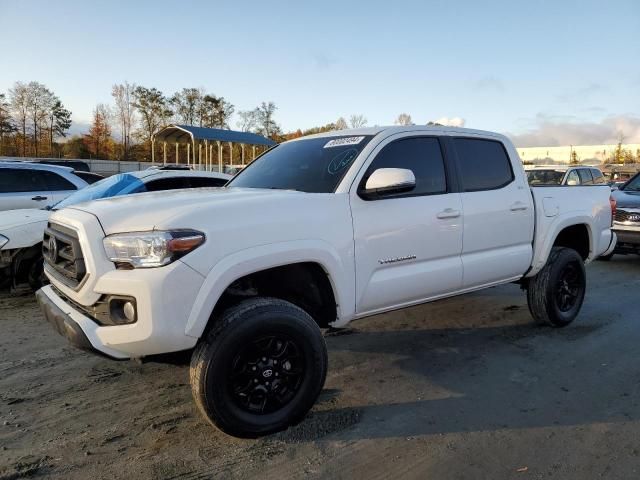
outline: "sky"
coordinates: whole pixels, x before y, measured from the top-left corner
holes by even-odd
[[[277,103],[276,119],[284,131],[320,126],[352,114],[363,114],[371,125],[391,125],[400,113],[407,112],[418,125],[432,120],[507,133],[520,146],[615,143],[621,132],[627,143],[640,143],[640,0],[578,1],[494,0],[474,1],[333,1],[313,2],[257,1],[78,1],[0,0],[0,93],[7,92],[16,81],[39,81],[49,87],[73,113],[76,132],[86,127],[96,103],[111,103],[111,85],[125,81],[156,88],[168,95],[184,87],[200,87],[233,103],[237,111],[252,109],[264,100]]]

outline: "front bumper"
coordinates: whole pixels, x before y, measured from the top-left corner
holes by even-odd
[[[640,251],[640,228],[629,229],[623,228],[617,228],[614,224],[613,230],[617,236],[618,239],[615,251],[618,252],[632,252],[636,253]]]
[[[105,273],[98,278],[92,292],[99,295],[125,295],[135,298],[137,306],[137,322],[129,324],[104,326],[99,324],[81,309],[80,294],[77,299],[61,290],[61,295],[51,286],[46,286],[38,291],[38,298],[45,316],[55,326],[57,331],[67,337],[74,345],[87,349],[86,341],[82,340],[79,346],[75,339],[84,336],[92,349],[115,359],[136,358],[189,349],[196,345],[197,339],[186,334],[185,329],[195,298],[204,280],[202,276],[179,260],[169,265],[155,269],[123,270],[116,270]],[[69,337],[64,332],[77,330],[83,333]],[[53,284],[58,287],[57,283],[54,279]],[[70,301],[65,300],[64,296],[68,297]]]
[[[99,353],[93,346],[78,324],[70,314],[66,313],[41,290],[38,290],[35,295],[39,305],[45,318],[54,328],[58,333],[64,337],[74,346],[83,350]]]

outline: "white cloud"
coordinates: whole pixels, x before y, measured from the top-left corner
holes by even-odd
[[[460,117],[441,117],[435,121],[435,123],[446,126],[460,127],[464,127],[465,123],[465,119]]]
[[[536,119],[536,126],[528,131],[520,134],[508,134],[516,146],[521,147],[582,145],[616,144],[622,133],[625,143],[640,143],[640,117],[628,115],[621,115],[609,116],[598,122],[589,122],[572,119],[553,117],[538,115]]]

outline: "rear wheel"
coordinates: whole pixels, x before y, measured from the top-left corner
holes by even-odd
[[[583,302],[586,289],[586,277],[583,259],[574,249],[561,247],[553,247],[546,264],[540,272],[530,280],[527,289],[527,297],[529,309],[533,317],[538,323],[558,327],[564,327],[573,321],[579,313]]]
[[[255,298],[244,302],[226,311],[219,321],[195,349],[191,363],[191,383],[194,399],[204,416],[213,424],[228,434],[243,437],[254,437],[282,430],[300,421],[314,404],[323,387],[327,369],[327,353],[323,337],[316,323],[305,311],[286,301],[270,298]]]

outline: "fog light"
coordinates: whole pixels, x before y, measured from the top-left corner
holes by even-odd
[[[123,312],[126,319],[130,322],[134,322],[136,317],[135,306],[129,301],[124,304],[123,308]]]
[[[136,322],[137,318],[136,303],[132,297],[118,297],[112,296],[109,300],[109,309],[110,323],[113,325],[122,325]]]

